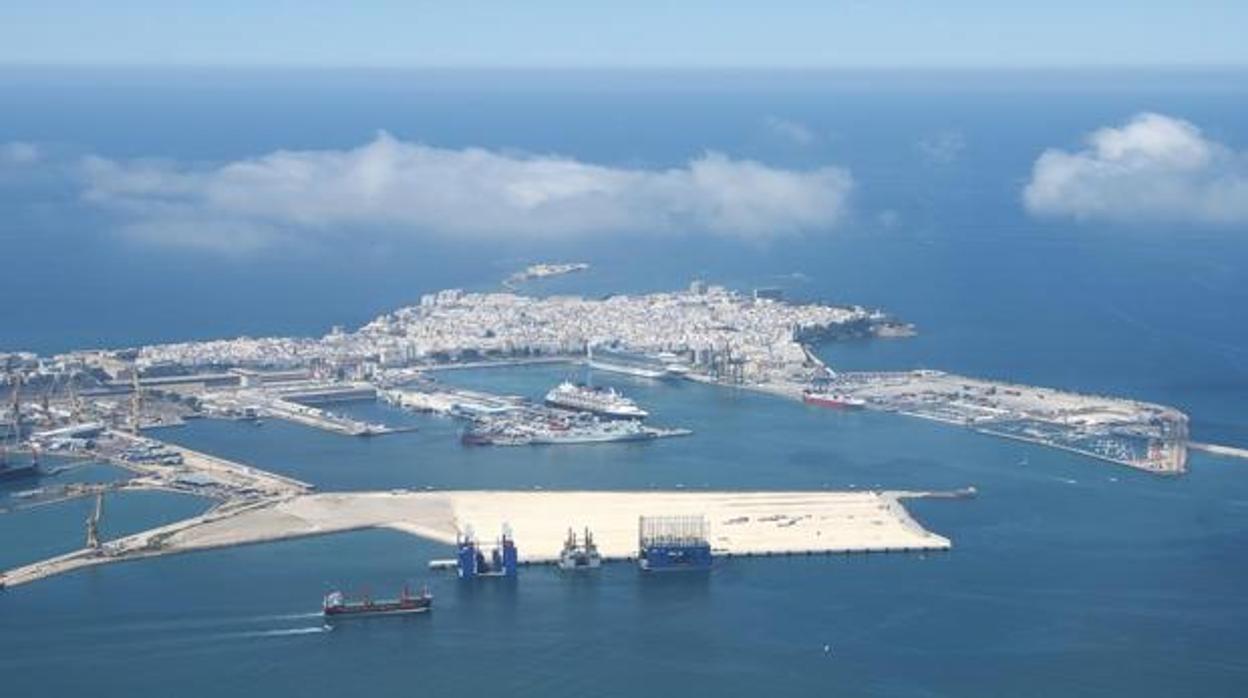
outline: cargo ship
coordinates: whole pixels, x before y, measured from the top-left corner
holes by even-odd
[[[333,591],[325,596],[323,603],[323,616],[328,618],[371,616],[422,613],[431,609],[433,597],[426,586],[419,594],[413,596],[405,586],[398,599],[376,601],[368,598],[358,601],[348,601],[340,591]]]
[[[835,409],[850,410],[863,409],[866,405],[866,401],[842,393],[830,392],[823,392],[808,390],[803,392],[803,403]]]
[[[596,388],[564,381],[547,393],[545,399],[546,405],[591,413],[614,419],[645,419],[649,413],[641,408],[632,400],[609,388]]]

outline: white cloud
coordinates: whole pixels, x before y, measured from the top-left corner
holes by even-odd
[[[350,226],[352,235],[365,231],[501,239],[505,238],[552,239],[611,233],[704,233],[755,240],[833,226],[844,212],[853,181],[848,172],[832,166],[803,172],[779,169],[710,152],[678,168],[659,170],[624,169],[590,164],[558,156],[515,155],[480,149],[449,150],[401,141],[382,132],[371,142],[351,150],[284,151],[207,168],[160,161],[116,161],[95,157],[83,161],[87,200],[121,213],[129,231],[145,239],[228,249],[258,247],[284,236],[334,233]]]
[[[40,148],[33,143],[18,141],[0,143],[0,164],[15,165],[27,165],[36,163],[41,159],[42,155]]]
[[[1088,147],[1076,153],[1055,149],[1046,150],[1037,160],[1022,196],[1028,210],[1037,214],[1121,221],[1183,221],[1220,224],[1248,222],[1248,157],[1203,136],[1200,130],[1188,121],[1147,112],[1136,116],[1122,127],[1098,129],[1087,138]]]
[[[965,148],[966,144],[965,138],[961,133],[954,131],[945,131],[920,139],[918,145],[920,152],[928,162],[939,165],[946,165],[954,162]]]
[[[818,139],[814,131],[802,123],[774,116],[768,116],[764,122],[766,127],[772,134],[797,145],[804,146],[811,145]]]

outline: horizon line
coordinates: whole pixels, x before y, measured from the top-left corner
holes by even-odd
[[[45,70],[147,70],[167,72],[181,70],[274,71],[446,72],[527,72],[576,73],[599,72],[640,73],[764,73],[769,72],[802,73],[891,72],[925,73],[1098,72],[1169,71],[1184,72],[1207,71],[1248,71],[1248,63],[1214,63],[1032,64],[980,65],[958,64],[856,64],[834,65],[638,65],[616,64],[586,65],[410,64],[346,64],[286,63],[204,63],[184,62],[162,63],[104,62],[89,63],[69,62],[64,63],[15,61],[0,60],[0,70],[24,69]]]

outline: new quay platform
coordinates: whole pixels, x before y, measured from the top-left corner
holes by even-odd
[[[101,550],[86,549],[5,572],[0,579],[8,588],[83,567],[160,555],[373,528],[394,529],[453,546],[464,530],[493,531],[507,525],[521,545],[521,564],[556,563],[569,528],[592,530],[603,560],[631,560],[637,556],[637,529],[639,516],[704,516],[711,530],[709,541],[718,556],[796,555],[863,552],[909,552],[947,550],[953,545],[949,539],[927,530],[909,515],[902,501],[916,497],[967,496],[974,492],[836,491],[715,492],[671,491],[397,491],[381,492],[302,494],[208,514],[105,543]]]

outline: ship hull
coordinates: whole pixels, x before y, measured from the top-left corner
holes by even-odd
[[[4,481],[33,478],[40,475],[40,470],[38,465],[32,464],[31,465],[7,467],[0,468],[0,481]]]
[[[656,369],[644,368],[591,360],[587,363],[591,368],[599,370],[624,374],[651,379],[662,379],[668,377],[672,373],[664,369]]]
[[[829,396],[823,396],[807,394],[803,396],[803,402],[807,404],[825,408],[843,410],[861,410],[866,404],[859,400]]]
[[[431,603],[424,602],[408,605],[376,604],[372,606],[351,606],[333,607],[324,609],[323,614],[326,619],[349,618],[376,616],[417,614],[428,612],[431,608]]]
[[[600,558],[596,557],[591,557],[586,559],[561,559],[558,564],[559,569],[567,571],[584,570],[591,570],[600,568],[602,563]]]
[[[535,437],[530,440],[531,445],[568,445],[624,442],[647,441],[656,438],[654,434],[649,432],[638,432],[640,433],[556,437]]]
[[[355,618],[400,615],[410,615],[424,613],[429,611],[431,607],[421,607],[423,608],[405,609],[400,609],[385,611],[380,610],[364,611],[345,611],[325,612],[323,616],[327,619]]]
[[[645,419],[649,414],[642,410],[628,411],[620,411],[607,408],[596,408],[564,401],[557,398],[553,398],[547,397],[544,402],[549,406],[577,411],[586,412],[613,419]]]

